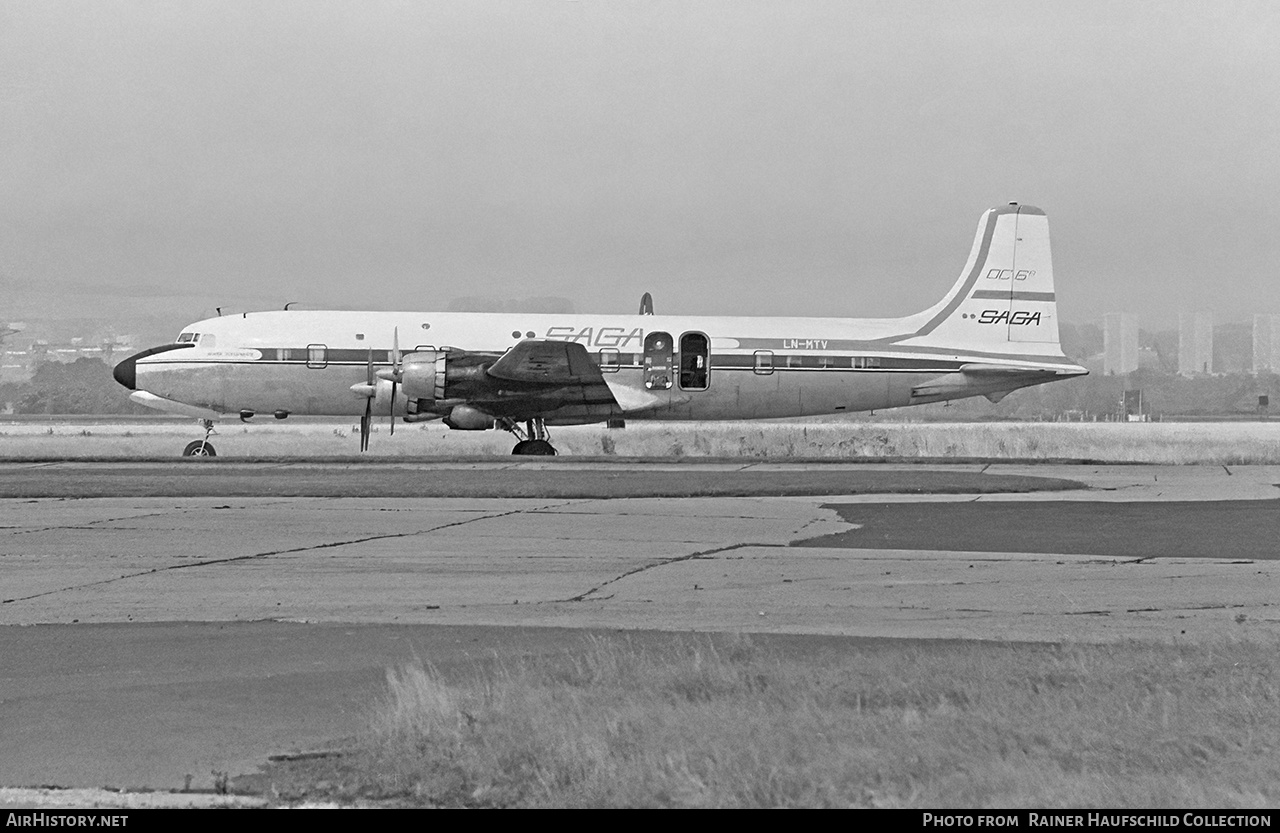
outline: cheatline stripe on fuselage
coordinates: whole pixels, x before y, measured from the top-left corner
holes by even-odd
[[[840,339],[717,338],[711,339],[718,350],[712,355],[717,359],[729,356],[742,355],[743,351],[770,352],[779,357],[814,354],[846,359],[855,356],[868,358],[909,355],[919,356],[921,361],[956,361],[961,356],[1056,364],[1068,367],[1070,363],[1062,356],[1001,353],[960,348],[953,350],[930,346],[896,345],[889,347],[874,342]],[[298,361],[317,360],[322,354],[330,362],[367,362],[371,352],[375,363],[391,363],[391,349],[349,348],[335,348],[317,344],[315,354],[307,347],[251,347],[261,355],[256,361]],[[215,353],[184,353],[182,357],[165,357],[164,361],[236,361],[240,356]],[[587,351],[592,355],[603,354],[609,356],[642,354],[640,348],[607,347]],[[504,350],[461,350],[453,347],[438,351],[500,356]],[[402,349],[403,357],[420,351]],[[791,345],[783,345],[784,340],[799,342]],[[439,348],[422,347],[421,351],[431,351]],[[941,354],[949,359],[934,359]]]
[[[787,353],[773,355],[771,364],[758,364],[756,354],[713,354],[709,363],[711,370],[753,370],[770,371],[805,370],[933,373],[958,371],[963,365],[973,363],[971,359],[933,360],[886,356],[859,356]],[[321,369],[326,366],[368,367],[370,359],[366,351],[331,351],[329,359],[309,361],[303,357],[283,359],[231,360],[216,357],[202,358],[196,356],[148,361],[144,366],[157,369],[161,366],[178,367],[205,364],[293,367],[315,365],[309,369]],[[602,372],[609,373],[615,369],[634,369],[644,366],[633,359],[600,365]],[[374,351],[373,365],[380,368],[392,366],[390,351]],[[1043,359],[995,354],[988,357],[1017,361],[1031,361],[1044,365]],[[361,353],[358,360],[345,356],[333,358],[333,353]],[[620,353],[616,357],[631,357],[640,354]],[[1028,370],[1056,369],[1052,367],[1028,368]],[[1061,369],[1070,369],[1064,364]]]
[[[261,364],[366,365],[371,361],[376,365],[383,366],[392,364],[391,351],[382,351],[330,349],[322,356],[308,356],[306,350],[290,349],[255,348],[262,356],[256,359],[230,359],[214,355],[206,359],[197,356],[159,360],[147,363],[149,367],[161,363],[184,364],[199,363],[242,364]],[[813,353],[773,353],[773,365],[782,367],[839,367],[860,369],[871,366],[887,369],[918,370],[957,370],[962,363],[956,360],[938,360],[884,356],[856,356]],[[713,353],[709,363],[714,367],[732,368],[757,366],[756,353]],[[642,366],[642,353],[631,351],[620,352],[610,351],[604,356],[615,361],[599,362],[602,368],[617,366]]]

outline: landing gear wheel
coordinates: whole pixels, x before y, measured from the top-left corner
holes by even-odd
[[[547,440],[535,439],[533,440],[524,440],[517,443],[512,452],[513,455],[522,455],[553,456],[557,454],[556,450]]]
[[[214,447],[204,440],[190,442],[184,449],[182,456],[187,457],[213,457],[217,456]]]
[[[514,419],[507,417],[498,418],[497,426],[512,433],[518,440],[512,451],[513,455],[555,456],[557,452],[549,441],[545,423],[541,418],[530,419],[526,421],[526,428],[522,431],[519,425]]]

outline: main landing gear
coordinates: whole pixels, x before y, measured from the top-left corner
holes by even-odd
[[[215,449],[208,441],[209,436],[214,433],[214,424],[212,420],[205,419],[201,421],[205,431],[205,436],[203,440],[193,441],[186,446],[183,452],[182,456],[187,457],[215,457],[216,453]]]
[[[526,421],[526,430],[521,429],[518,423],[512,420],[506,420],[502,427],[517,437],[518,441],[512,451],[512,455],[526,455],[553,456],[558,453],[548,440],[549,436],[544,422],[540,417]]]

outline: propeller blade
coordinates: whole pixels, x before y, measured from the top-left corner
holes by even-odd
[[[376,375],[378,378],[397,383],[403,381],[403,355],[399,347],[398,336],[398,327],[393,329],[393,349],[390,354],[392,367],[377,371]]]
[[[398,332],[398,326],[393,329],[393,348],[390,355],[392,366],[389,371],[379,371],[377,377],[391,382],[389,410],[390,434],[394,436],[397,384],[402,378],[402,355],[399,347]]]
[[[390,427],[390,435],[394,436],[395,420],[394,410],[396,402],[397,384],[393,381],[391,385],[391,392],[389,413]]]
[[[372,421],[372,411],[376,382],[373,366],[373,351],[370,347],[368,354],[366,379],[367,377],[367,384],[370,389],[370,395],[366,400],[366,407],[360,423],[361,439],[361,453],[368,451]]]
[[[366,403],[365,413],[361,417],[360,427],[361,437],[361,451],[364,452],[368,450],[372,421],[372,397]]]

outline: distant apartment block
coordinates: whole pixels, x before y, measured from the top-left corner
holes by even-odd
[[[1255,315],[1253,323],[1253,368],[1255,373],[1269,372],[1280,373],[1280,315]]]
[[[1121,312],[1104,315],[1104,375],[1123,375],[1136,371],[1139,365],[1138,332],[1138,316]]]
[[[1198,312],[1179,315],[1179,334],[1178,373],[1187,376],[1213,373],[1213,317],[1211,312]]]

